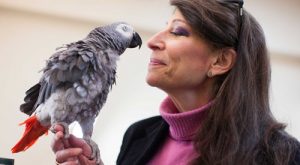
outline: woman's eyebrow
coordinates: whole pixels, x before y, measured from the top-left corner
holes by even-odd
[[[187,22],[185,20],[177,18],[178,19],[174,19],[173,18],[172,23],[177,22],[181,22],[185,24],[187,24]]]

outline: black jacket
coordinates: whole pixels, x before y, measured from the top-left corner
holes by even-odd
[[[124,136],[123,142],[121,148],[117,161],[117,165],[144,165],[148,163],[152,158],[164,141],[168,134],[168,124],[159,116],[155,116],[135,123],[129,127]],[[299,148],[294,161],[289,164],[291,165],[300,165],[300,148]]]

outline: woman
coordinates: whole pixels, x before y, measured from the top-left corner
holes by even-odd
[[[166,92],[168,96],[162,103],[160,109],[161,116],[151,118],[135,123],[126,131],[117,164],[189,164],[212,165],[256,165],[293,165],[300,164],[300,147],[299,142],[284,131],[285,126],[274,119],[270,111],[269,102],[270,66],[263,32],[260,26],[248,12],[242,9],[242,1],[236,0],[171,0],[171,4],[176,8],[165,29],[153,36],[148,42],[148,47],[153,50],[148,68],[147,83],[152,86],[157,87]],[[82,164],[96,164],[94,159],[89,159],[92,150],[85,142],[73,136],[68,140],[63,139],[63,131],[60,126],[56,126],[56,135],[52,145],[57,161],[63,164],[78,162]]]

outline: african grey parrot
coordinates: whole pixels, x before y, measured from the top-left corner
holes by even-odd
[[[123,22],[119,22],[105,26],[96,28],[89,33],[86,38],[66,45],[62,47],[47,60],[42,76],[39,82],[28,90],[24,99],[25,103],[20,106],[21,111],[31,116],[21,124],[26,124],[26,129],[21,140],[11,149],[13,153],[23,151],[30,147],[39,137],[47,132],[53,125],[58,124],[63,125],[67,139],[69,134],[68,129],[68,125],[77,120],[82,129],[83,137],[91,146],[93,150],[93,156],[99,160],[99,150],[96,144],[91,139],[93,128],[93,124],[99,112],[106,100],[111,87],[115,83],[116,63],[122,53],[128,48],[141,47],[142,41],[140,37],[131,26]]]

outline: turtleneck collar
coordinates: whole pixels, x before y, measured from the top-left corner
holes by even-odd
[[[202,119],[203,119],[205,110],[209,109],[212,103],[212,101],[208,103],[205,105],[193,110],[185,112],[179,112],[170,97],[167,97],[162,103],[160,107],[160,113],[162,117],[169,125],[170,136],[175,140],[181,140],[187,141],[192,140],[197,131],[200,126]]]

